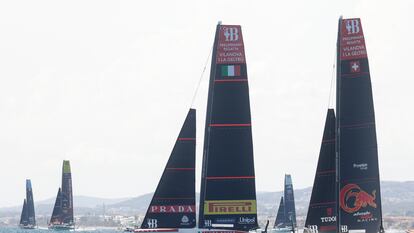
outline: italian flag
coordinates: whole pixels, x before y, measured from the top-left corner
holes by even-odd
[[[229,77],[236,76],[240,76],[240,65],[225,65],[221,67],[221,76],[231,76]]]

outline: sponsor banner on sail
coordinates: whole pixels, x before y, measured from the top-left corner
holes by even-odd
[[[240,25],[219,25],[219,34],[217,51],[216,58],[216,64],[238,64],[245,63],[245,58],[243,41],[242,36],[241,29]]]
[[[361,22],[359,18],[355,18],[351,19],[345,19],[341,21],[340,54],[340,60],[349,60],[354,59],[367,58],[367,53],[364,38]]]
[[[351,183],[346,185],[341,188],[339,197],[340,205],[344,217],[348,216],[347,217],[352,219],[358,223],[371,222],[378,221],[379,217],[379,212],[378,210],[379,204],[377,200],[377,189],[369,189],[369,187],[363,188],[357,184]]]
[[[195,205],[151,205],[149,209],[149,213],[194,213],[195,211]]]
[[[214,200],[212,201],[205,201],[204,206],[204,214],[207,215],[226,215],[249,214],[256,214],[256,200]]]

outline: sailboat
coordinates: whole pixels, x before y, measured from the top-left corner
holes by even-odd
[[[319,156],[312,192],[309,206],[305,223],[305,232],[317,232],[336,233],[337,231],[336,215],[337,211],[337,184],[335,178],[336,171],[335,142],[335,129],[336,121],[334,109],[328,109]]]
[[[258,228],[252,138],[248,83],[244,47],[241,29],[240,25],[223,25],[219,23],[216,28],[210,77],[205,132],[201,184],[198,228],[196,228],[195,213],[195,170],[195,110],[190,110],[179,137],[174,148],[140,229],[135,229],[134,232],[160,232],[237,233],[246,232]],[[178,191],[174,188],[181,187]]]
[[[382,221],[382,215],[379,170],[374,108],[367,52],[360,18],[342,19],[341,16],[338,23],[336,97],[336,119],[333,109],[329,109],[326,121],[324,134],[309,208],[305,226],[307,232],[349,232],[372,233],[384,232]]]
[[[73,209],[73,202],[72,183],[70,163],[68,160],[64,160],[62,170],[62,184],[58,191],[52,215],[48,227],[49,229],[60,230],[71,230],[75,228]]]
[[[210,229],[214,231],[246,231],[258,229],[253,151],[248,79],[241,25],[225,25],[217,24],[210,74],[205,130],[201,183],[199,217],[198,225],[200,229]]]
[[[27,179],[26,182],[26,198],[24,199],[22,211],[20,220],[19,227],[23,229],[32,229],[36,228],[36,223],[34,206],[33,193],[32,189],[31,180]]]
[[[140,229],[135,229],[134,232],[153,232],[154,230],[163,232],[168,231],[177,232],[184,229],[193,228],[196,226],[195,193],[195,160],[196,138],[196,109],[190,109],[185,120],[160,180],[146,213]]]
[[[271,232],[295,232],[296,226],[296,214],[294,197],[294,193],[292,179],[290,174],[286,174],[284,181],[284,194],[280,202],[274,226]]]

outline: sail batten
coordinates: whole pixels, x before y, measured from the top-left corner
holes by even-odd
[[[195,213],[196,209],[195,202],[195,154],[196,132],[196,113],[195,109],[190,109],[185,120],[160,180],[141,226],[142,229],[157,228],[194,228],[196,225],[196,218]]]
[[[257,228],[257,215],[253,153],[248,81],[242,32],[239,25],[221,25],[217,25],[213,51],[208,97],[203,156],[199,217],[199,228],[210,228],[240,230],[246,231]]]

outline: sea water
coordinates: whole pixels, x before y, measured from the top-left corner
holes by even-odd
[[[0,233],[56,233],[73,232],[73,230],[71,231],[57,231],[45,229],[34,229],[30,230],[26,229],[21,229],[17,227],[0,227]],[[118,233],[122,232],[121,230],[111,229],[103,229],[85,228],[83,229],[76,229],[75,232],[88,233]],[[387,232],[385,233],[405,233],[405,231],[403,230],[393,229],[389,229],[385,231]],[[299,230],[300,233],[303,231]]]
[[[74,231],[57,231],[45,229],[29,229],[31,230],[25,229],[21,229],[17,227],[0,227],[0,233],[52,233],[56,232],[57,233],[62,232],[60,233],[69,232],[67,233],[72,232]],[[98,229],[90,228],[86,228],[84,229],[76,229],[75,232],[90,233],[119,233],[123,231],[121,231],[114,229]]]

